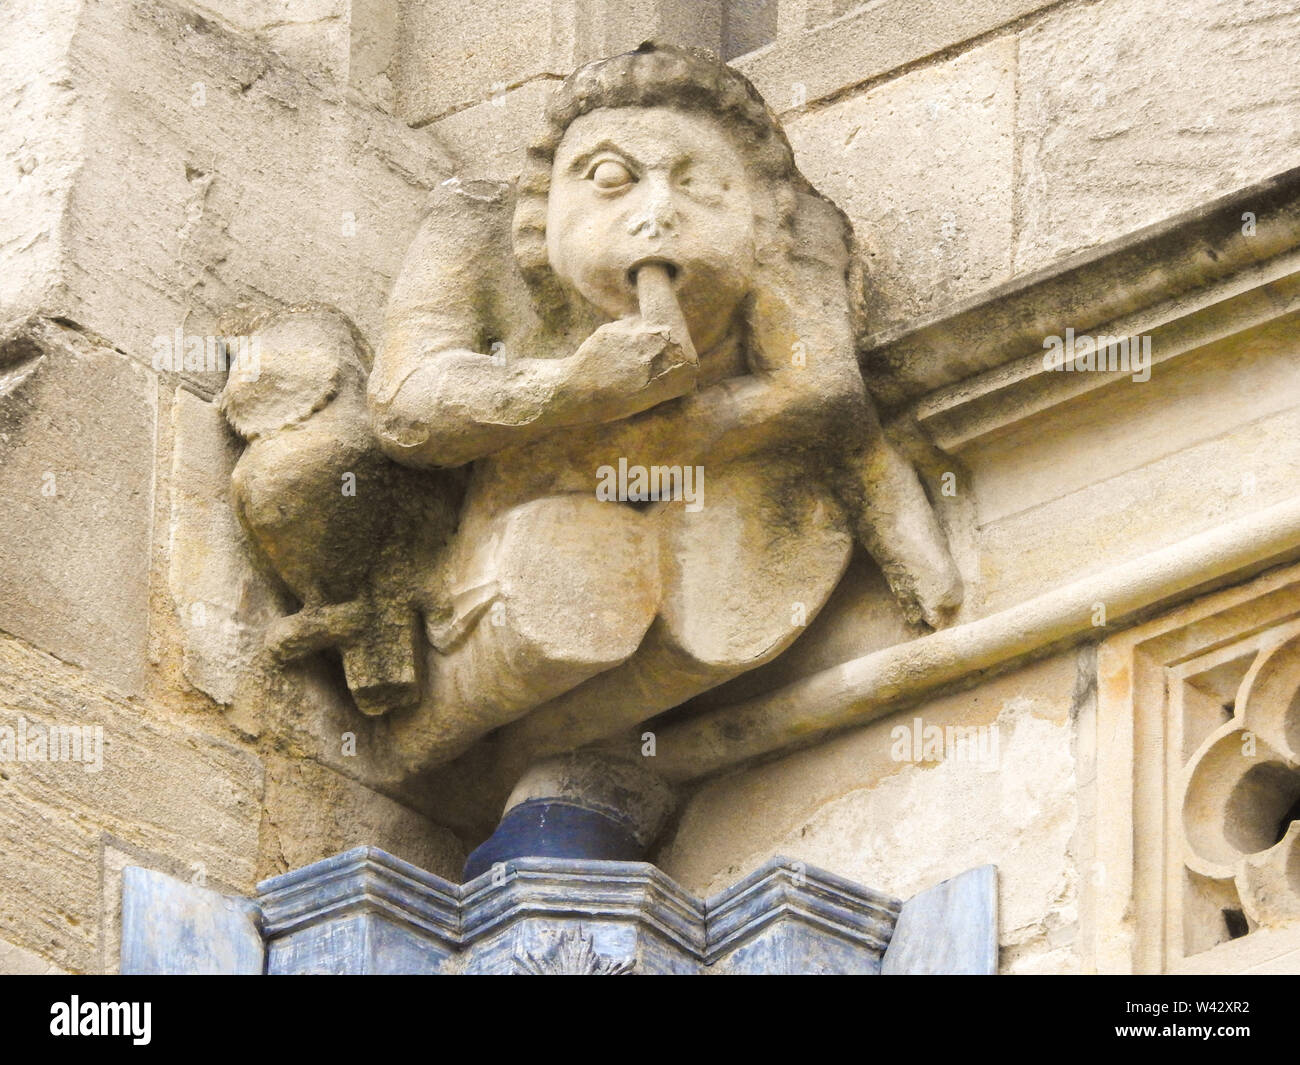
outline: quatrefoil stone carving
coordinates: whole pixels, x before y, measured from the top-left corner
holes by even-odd
[[[1190,759],[1184,774],[1182,818],[1186,844],[1183,861],[1194,873],[1234,884],[1245,914],[1255,927],[1275,927],[1300,918],[1300,768],[1300,631],[1293,630],[1259,652],[1240,684],[1230,719],[1208,736]]]

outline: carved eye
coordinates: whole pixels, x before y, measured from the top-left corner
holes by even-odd
[[[604,190],[611,190],[620,188],[631,183],[634,179],[627,167],[614,159],[606,159],[599,162],[592,170],[589,176],[597,188]]]

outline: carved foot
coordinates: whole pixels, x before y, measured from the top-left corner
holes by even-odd
[[[927,624],[932,629],[937,630],[947,626],[963,601],[964,589],[962,579],[950,559],[946,557],[933,567],[897,577],[887,574],[891,588],[898,600],[910,624]]]
[[[297,613],[277,620],[268,630],[265,646],[274,659],[282,663],[333,647],[340,649],[347,684],[360,711],[372,717],[414,705],[419,700],[421,689],[418,616],[412,608],[404,606],[380,608],[369,600],[359,599],[344,603],[305,607]]]

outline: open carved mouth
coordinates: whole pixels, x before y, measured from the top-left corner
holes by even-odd
[[[627,272],[627,279],[630,285],[635,289],[638,271],[648,265],[656,265],[665,269],[670,281],[675,282],[678,276],[678,267],[673,263],[664,259],[652,257],[648,257],[635,262]]]

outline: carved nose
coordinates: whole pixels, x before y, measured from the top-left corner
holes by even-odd
[[[644,209],[629,221],[629,233],[634,236],[659,237],[663,232],[674,228],[675,214],[669,195],[654,195]]]

